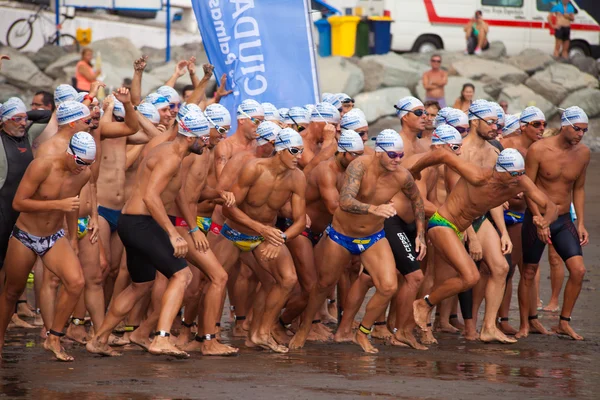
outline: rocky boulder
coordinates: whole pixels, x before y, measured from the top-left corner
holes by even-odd
[[[395,116],[390,116],[386,117],[383,117],[374,123],[369,125],[369,137],[376,137],[382,130],[389,129],[393,129],[399,132],[401,128],[400,120]],[[369,141],[373,144],[375,142]],[[369,144],[369,142],[366,143]]]
[[[462,88],[465,83],[472,83],[475,87],[475,98],[482,98],[490,101],[492,98],[485,90],[485,85],[479,81],[474,80],[458,76],[448,76],[448,83],[445,88],[445,95],[446,105],[451,107],[458,97],[459,99]],[[422,85],[422,81],[420,81],[416,89],[417,97],[423,100],[425,99],[425,90]]]
[[[506,56],[507,52],[506,53],[506,48],[503,42],[499,41],[491,42],[489,47],[487,50],[483,51],[480,57],[486,59],[497,60]]]
[[[22,89],[33,89],[37,90],[41,89],[52,90],[52,79],[47,76],[27,57],[18,51],[8,47],[4,47],[0,50],[3,54],[7,54],[11,59],[10,61],[5,61],[0,71],[0,75],[5,77],[7,82]]]
[[[600,132],[600,119],[596,118],[597,119],[589,119],[589,131],[583,137],[583,143],[585,144],[594,152],[600,151],[600,135],[597,133]]]
[[[406,87],[414,91],[424,72],[430,68],[419,62],[404,57],[395,53],[391,52],[384,55],[372,55],[363,57],[358,63],[364,74],[365,78],[365,91],[372,91],[382,87]]]
[[[362,70],[348,59],[341,57],[317,57],[317,66],[319,73],[320,92],[339,93],[345,93],[353,97],[362,91],[365,83],[365,77]]]
[[[518,85],[505,87],[501,92],[497,102],[506,101],[509,106],[508,110],[510,114],[519,113],[528,106],[535,106],[541,109],[544,113],[547,119],[549,119],[557,113],[557,111],[553,104],[540,95],[535,93],[528,87],[522,84]]]
[[[373,122],[384,116],[394,115],[395,111],[394,106],[400,98],[411,95],[409,88],[399,87],[394,88],[385,88],[370,92],[361,93],[355,97],[355,101],[356,107],[361,109],[365,114],[366,118],[369,123]]]
[[[598,78],[599,72],[596,60],[594,58],[581,55],[578,54],[570,60],[571,64],[578,68],[581,71],[591,75]]]
[[[534,91],[556,105],[560,104],[568,94],[583,88],[594,88],[598,87],[598,80],[593,76],[582,72],[574,66],[561,63],[556,63],[551,65],[543,71],[538,72],[528,79],[525,84]]]
[[[560,108],[567,108],[576,105],[582,108],[590,118],[600,115],[600,90],[593,88],[584,88],[568,95],[560,105]]]
[[[542,70],[548,66],[557,62],[552,57],[552,56],[538,49],[524,49],[522,52],[515,56],[508,57],[505,62],[526,72],[530,75]]]
[[[30,58],[36,65],[40,70],[44,70],[51,64],[63,56],[70,53],[63,47],[52,45],[45,45],[36,52],[32,54]]]
[[[50,76],[51,78],[64,80],[65,78],[64,68],[69,67],[74,67],[81,58],[79,54],[74,53],[72,54],[68,54],[61,57],[48,66],[45,70],[46,75]]]
[[[103,64],[106,63],[111,64],[112,66],[132,69],[132,66],[135,59],[141,57],[142,53],[129,39],[121,37],[112,37],[114,38],[104,39],[98,41],[94,41],[90,46],[95,52],[94,56],[95,58],[100,51]]]
[[[461,60],[453,63],[451,68],[457,73],[462,76],[473,79],[480,79],[485,76],[488,76],[496,79],[508,84],[518,85],[526,80],[528,76],[526,72],[514,66],[498,62],[475,57],[466,57]]]
[[[17,87],[9,84],[2,83],[0,86],[0,104],[12,97],[16,97],[21,98],[25,102],[28,96],[24,91]]]

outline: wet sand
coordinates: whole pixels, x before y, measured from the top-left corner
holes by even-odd
[[[358,346],[308,343],[304,350],[282,355],[246,348],[240,340],[228,341],[228,323],[224,324],[224,340],[240,347],[240,355],[233,358],[192,356],[188,361],[144,354],[139,348],[127,346],[123,357],[110,359],[90,355],[81,345],[66,343],[65,347],[77,360],[72,363],[59,363],[42,348],[38,330],[13,330],[9,332],[0,370],[0,398],[17,399],[231,399],[235,398],[314,399],[386,398],[405,399],[460,399],[477,397],[488,399],[561,399],[567,398],[597,399],[600,388],[600,334],[598,329],[600,302],[596,289],[600,281],[600,212],[594,205],[600,204],[600,176],[594,173],[600,169],[600,155],[595,155],[588,170],[587,185],[586,225],[592,241],[584,250],[587,270],[586,280],[574,312],[572,325],[587,340],[578,342],[556,336],[546,337],[533,335],[513,345],[469,343],[457,335],[435,334],[440,343],[426,352],[392,347],[376,341],[380,354],[364,355]],[[550,296],[549,268],[545,254],[542,265],[541,298],[547,303]],[[540,311],[540,320],[547,327],[555,325],[559,315]],[[518,325],[517,298],[514,294],[510,314],[513,327]],[[518,282],[518,271],[513,282]]]

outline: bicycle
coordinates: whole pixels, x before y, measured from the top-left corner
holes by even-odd
[[[9,46],[17,50],[23,49],[30,42],[33,35],[33,24],[40,18],[55,26],[55,23],[42,12],[49,9],[48,5],[41,5],[34,14],[32,14],[27,18],[18,19],[12,23],[7,32],[6,41]],[[58,26],[56,31],[52,35],[47,36],[42,22],[41,26],[43,37],[46,38],[45,44],[59,45],[63,47],[67,47],[79,52],[79,43],[75,37],[69,34],[64,34],[60,33],[61,26],[67,19],[71,19],[74,17],[62,13],[63,19]]]

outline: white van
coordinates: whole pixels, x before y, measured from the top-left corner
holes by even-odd
[[[551,7],[556,4],[556,0],[385,0],[384,5],[385,9],[390,10],[394,22],[392,26],[392,50],[403,51],[426,52],[441,48],[451,51],[465,50],[466,45],[464,27],[477,10],[481,10],[485,21],[489,24],[489,41],[503,41],[509,55],[516,54],[527,48],[535,48],[551,54],[554,48],[554,36],[550,34],[547,18]],[[600,57],[600,24],[572,0],[572,5],[576,11],[575,20],[571,27],[571,35],[570,56],[579,53],[596,58]]]

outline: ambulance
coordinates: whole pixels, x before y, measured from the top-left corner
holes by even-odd
[[[481,10],[483,18],[489,25],[488,41],[503,41],[509,55],[517,54],[525,49],[536,48],[552,55],[555,41],[547,20],[551,8],[558,1],[550,0],[387,0],[382,2],[385,9],[390,10],[394,22],[392,26],[392,50],[399,51],[427,52],[443,49],[450,51],[464,50],[466,46],[464,27],[474,15],[476,10]],[[574,1],[570,1],[576,12],[571,28],[570,56],[581,54],[596,58],[600,57],[600,24]]]

